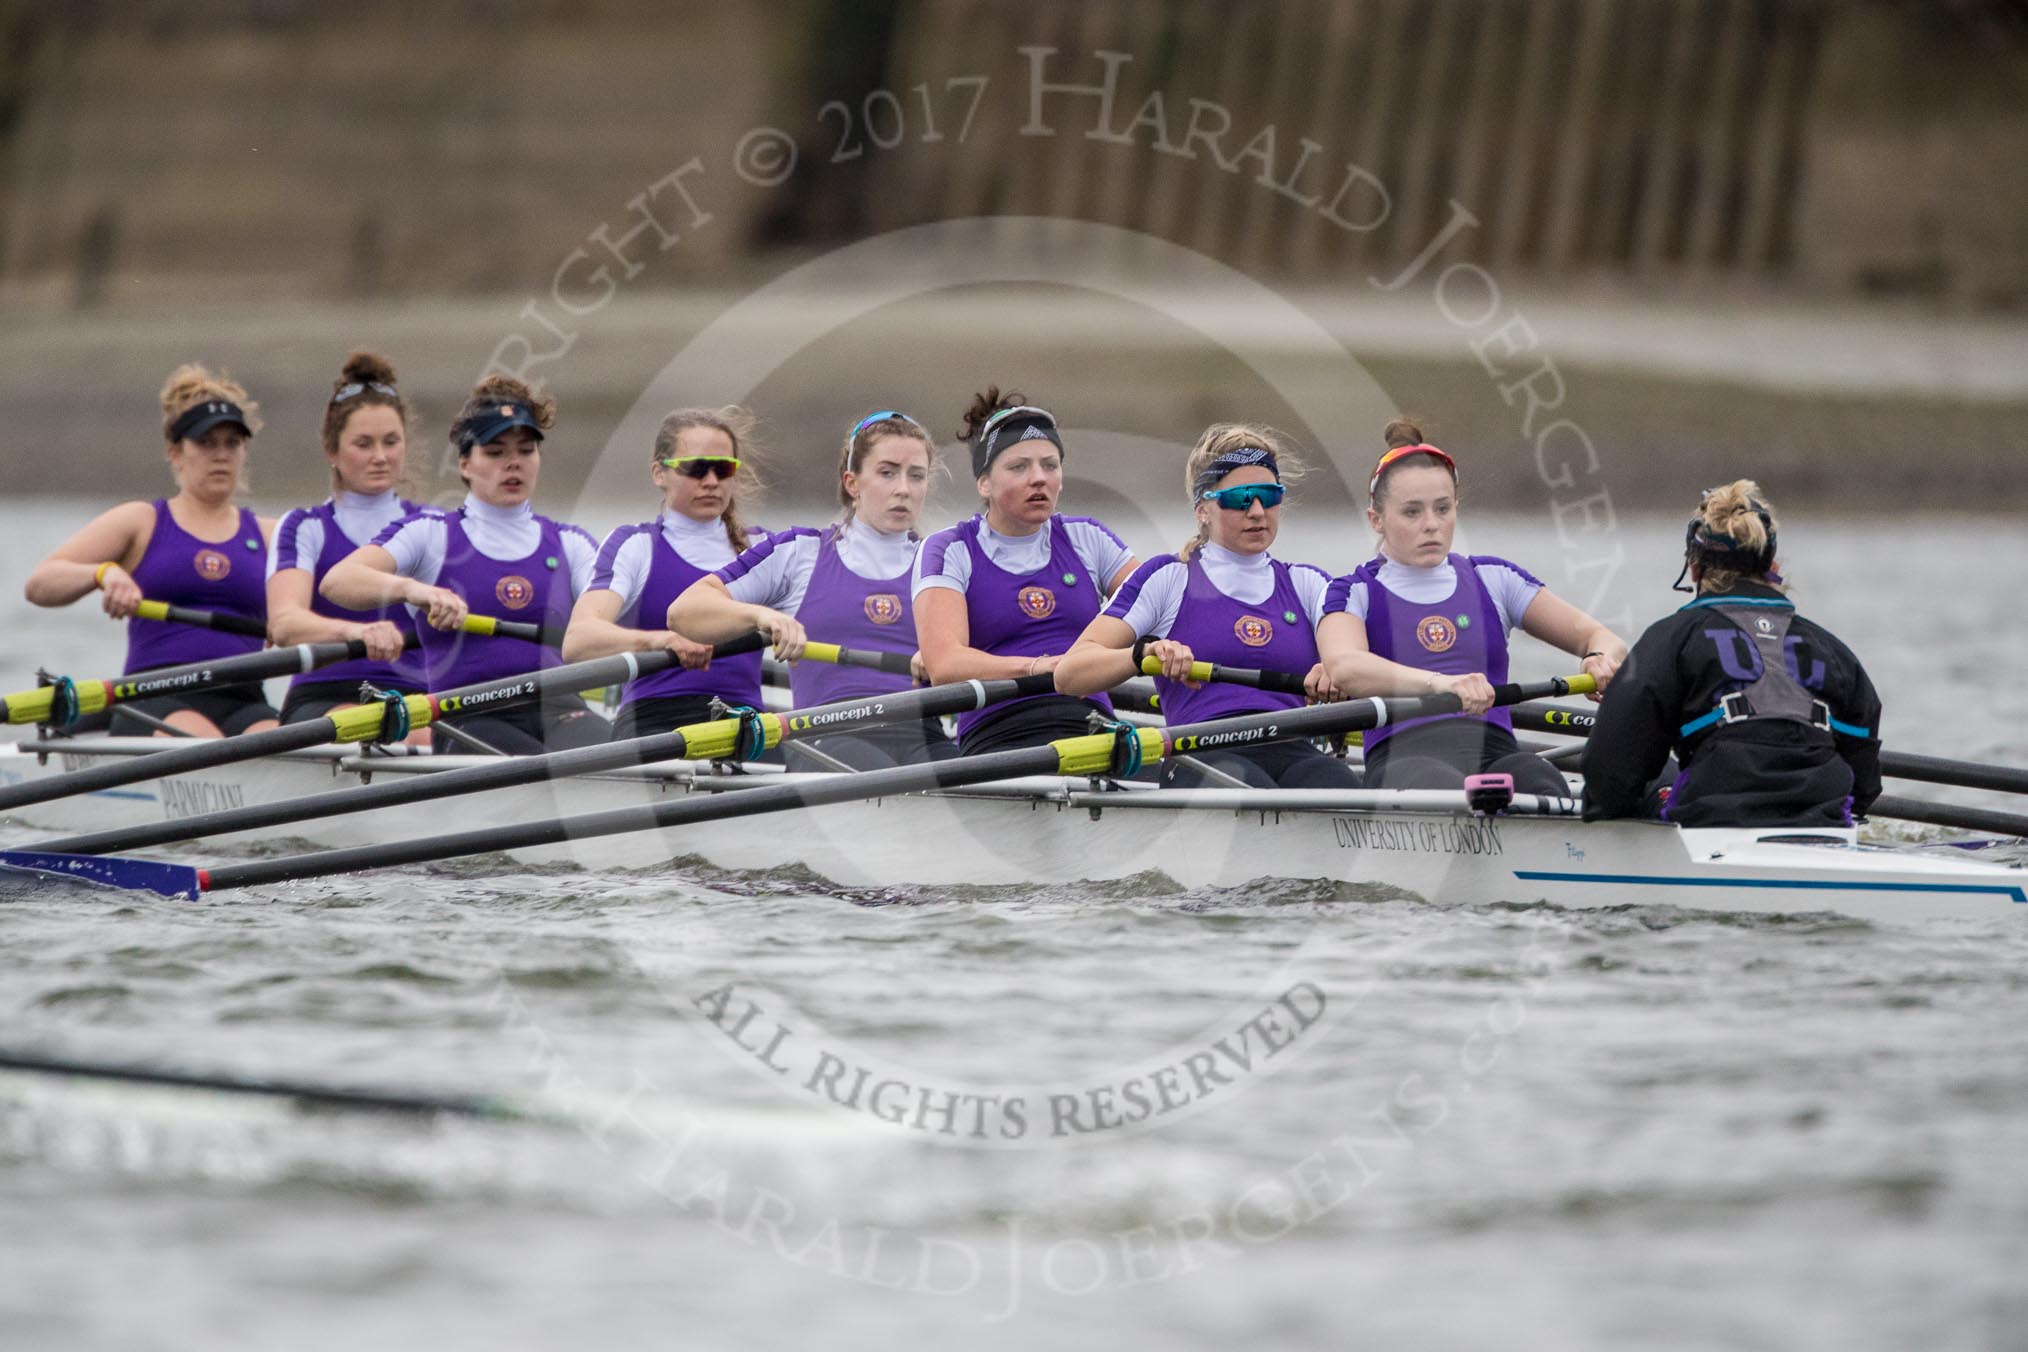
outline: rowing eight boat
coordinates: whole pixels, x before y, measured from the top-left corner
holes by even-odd
[[[1571,908],[1657,903],[1732,912],[1832,910],[1878,920],[1987,913],[2028,901],[2028,869],[1976,848],[1866,845],[1850,830],[1689,830],[1653,822],[1582,823],[1571,800],[1521,798],[1497,817],[1474,813],[1454,791],[1174,789],[1049,776],[898,798],[807,807],[792,831],[764,815],[515,852],[532,862],[573,861],[592,869],[653,868],[687,856],[730,870],[803,866],[844,887],[1102,881],[1158,870],[1183,886],[1236,886],[1263,876],[1337,879],[1376,897],[1410,894],[1446,904],[1546,901]],[[333,744],[19,808],[12,820],[56,832],[133,825],[481,763],[480,757],[372,752]],[[415,834],[420,819],[439,834],[495,823],[628,807],[681,795],[826,779],[757,768],[734,774],[708,762],[677,761],[461,796],[434,804],[425,817],[396,807],[296,823],[287,834],[320,846],[364,845]],[[0,744],[0,785],[38,780],[113,758],[160,752],[157,738],[83,739]],[[215,838],[224,845],[273,844],[270,830]]]

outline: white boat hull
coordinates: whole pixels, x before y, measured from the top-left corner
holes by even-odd
[[[530,862],[572,861],[592,870],[652,868],[688,856],[728,869],[804,868],[849,888],[1112,880],[1156,870],[1184,886],[1234,887],[1262,877],[1325,878],[1355,885],[1376,897],[1407,894],[1446,904],[1546,901],[1566,908],[1660,904],[1724,911],[1825,912],[1899,921],[1935,916],[1988,915],[2028,902],[2028,869],[1989,862],[1968,851],[1863,845],[1849,832],[1685,830],[1658,822],[1583,823],[1551,799],[1556,815],[1479,816],[1462,809],[1456,793],[1281,793],[1247,790],[1095,790],[1090,781],[1051,778],[890,799],[837,804],[517,851]],[[780,782],[778,776],[723,776],[705,765],[681,762],[214,837],[181,853],[299,840],[314,848],[359,845],[627,806],[698,792],[737,792],[741,782]],[[9,817],[21,825],[67,833],[152,822],[474,763],[467,757],[368,757],[334,746],[16,809]],[[0,784],[39,779],[114,756],[161,749],[159,741],[108,739],[39,755],[37,743],[0,744]]]

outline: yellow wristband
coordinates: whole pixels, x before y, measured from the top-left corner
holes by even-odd
[[[106,571],[111,568],[117,566],[117,561],[108,561],[100,564],[94,572],[94,586],[98,589],[103,589],[103,581]]]

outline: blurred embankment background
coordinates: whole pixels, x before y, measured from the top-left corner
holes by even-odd
[[[1092,286],[1093,273],[1216,294],[1207,310],[1322,385],[1345,382],[1345,364],[1263,326],[1257,286],[1291,301],[1348,349],[1385,404],[1426,414],[1433,436],[1473,457],[1472,490],[1523,510],[1553,494],[1530,440],[1555,416],[1582,427],[1620,506],[1674,505],[1711,479],[1754,472],[1784,499],[1860,507],[2028,504],[2028,5],[2021,0],[1161,0],[814,0],[777,6],[614,0],[187,0],[172,6],[0,2],[0,447],[13,491],[152,493],[162,482],[154,389],[184,359],[229,366],[268,411],[253,479],[263,502],[318,496],[317,411],[349,346],[387,350],[420,408],[418,469],[441,491],[440,428],[487,363],[522,364],[563,402],[545,498],[575,491],[670,360],[717,324],[776,326],[792,356],[679,397],[751,402],[772,424],[776,481],[797,497],[822,496],[837,434],[862,410],[898,404],[948,434],[971,388],[1010,380],[1075,424],[1132,437],[1168,492],[1160,451],[1218,418],[1264,418],[1356,461],[1371,458],[1379,425],[1307,427],[1285,382],[1146,300]],[[940,221],[875,271],[821,266],[859,241]],[[808,288],[857,287],[878,302],[825,329]],[[1525,422],[1528,394],[1514,382],[1548,361],[1560,399]],[[1174,278],[1166,242],[1220,265],[1213,280]],[[751,138],[763,126],[785,132],[793,164]],[[1041,87],[1110,83],[1108,98]]]

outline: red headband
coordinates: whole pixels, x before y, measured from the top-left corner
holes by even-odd
[[[1413,445],[1391,448],[1380,457],[1369,483],[1369,499],[1373,496],[1382,475],[1391,464],[1407,456],[1420,453],[1433,456],[1449,468],[1455,482],[1457,475],[1456,463],[1450,455],[1437,447],[1426,443],[1420,443]]]

